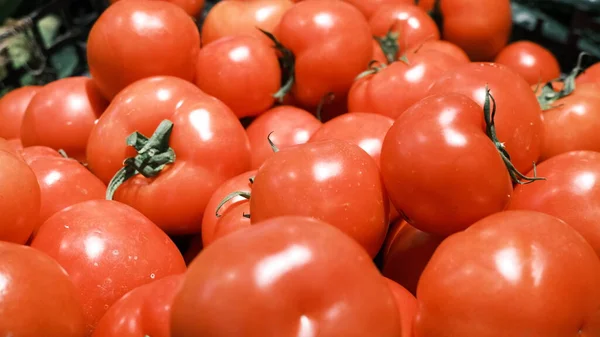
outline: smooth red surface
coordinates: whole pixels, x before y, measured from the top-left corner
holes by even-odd
[[[494,62],[505,65],[523,77],[530,85],[543,84],[549,81],[559,78],[561,74],[560,67],[557,59],[549,50],[538,44],[528,41],[519,41],[507,45],[496,57]]]
[[[385,278],[394,298],[395,299],[401,322],[402,328],[402,332],[401,337],[413,337],[413,325],[417,310],[417,300],[411,293],[400,285],[392,280]]]
[[[161,0],[166,1],[176,5],[183,9],[189,15],[195,18],[201,13],[204,6],[205,0]],[[125,1],[123,0],[110,0],[110,3],[114,3],[118,1]],[[130,0],[133,1],[135,0]]]
[[[368,20],[381,6],[395,4],[414,4],[413,0],[343,0],[346,2],[351,4],[361,11]]]
[[[21,128],[23,117],[28,106],[34,96],[41,87],[37,86],[25,86],[13,90],[9,92],[0,99],[0,137],[7,139],[20,138],[21,134]]]
[[[598,62],[589,67],[581,74],[576,78],[576,83],[577,85],[587,83],[600,83],[600,62]]]
[[[471,62],[468,55],[457,45],[447,41],[430,39],[422,43],[417,45],[409,50],[408,53],[417,53],[420,51],[435,50],[449,55],[453,57],[459,64],[463,64]]]

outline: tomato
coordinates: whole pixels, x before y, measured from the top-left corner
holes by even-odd
[[[370,112],[390,117],[394,119],[401,115],[410,106],[427,96],[430,88],[446,70],[459,66],[459,64],[453,57],[441,52],[430,50],[406,55],[407,61],[394,62],[388,66],[374,69],[372,73],[357,80],[351,88],[348,98],[349,112]]]
[[[575,90],[569,95],[557,100],[551,104],[550,109],[543,112],[544,134],[541,155],[541,161],[563,153],[576,150],[585,150],[600,151],[600,136],[597,131],[600,126],[600,87],[600,83],[585,83],[577,86]]]
[[[600,256],[600,215],[597,210],[600,203],[600,189],[595,183],[600,177],[600,153],[588,151],[575,151],[561,154],[541,163],[537,168],[537,173],[545,176],[547,180],[528,185],[516,187],[509,209],[538,211],[555,216],[565,221],[578,231],[590,244]]]
[[[364,70],[373,55],[372,38],[369,26],[363,15],[354,7],[341,1],[333,0],[310,0],[297,3],[284,14],[274,32],[280,43],[287,49],[286,53],[287,57],[283,62],[289,67],[293,64],[293,74],[277,97],[287,94],[289,84],[293,83],[292,94],[302,107],[316,107],[322,99],[328,95],[333,94],[336,100],[344,100],[356,76]],[[289,53],[294,54],[291,60]]]
[[[388,226],[389,202],[382,183],[377,163],[364,151],[356,145],[340,140],[327,140],[304,144],[280,150],[263,164],[257,172],[252,188],[252,196],[250,200],[251,223],[255,223],[268,219],[285,215],[308,216],[327,222],[340,229],[361,244],[372,258],[376,255],[382,245]]]
[[[16,138],[8,140],[4,139],[5,138],[0,138],[0,150],[5,151],[12,154],[16,156],[20,159],[22,159],[21,153],[20,152],[23,148],[21,144],[20,139]]]
[[[184,10],[189,15],[193,17],[198,17],[204,7],[204,0],[163,0],[174,4],[178,6]],[[125,1],[123,0],[109,0],[110,4],[120,1]]]
[[[541,213],[525,211],[509,211],[495,214],[478,222],[465,231],[451,236],[441,244],[426,267],[419,283],[417,296],[419,307],[415,323],[415,337],[457,336],[466,337],[505,337],[509,336],[552,337],[575,336],[588,337],[600,335],[599,313],[600,303],[600,262],[593,250],[578,233],[565,223],[553,217]]]
[[[417,283],[425,267],[438,246],[443,241],[443,237],[423,232],[410,225],[403,220],[398,220],[390,227],[383,250],[383,261],[382,274],[388,278],[396,282],[412,293],[416,295]]]
[[[410,224],[423,231],[440,235],[448,235],[465,229],[475,222],[489,215],[503,210],[508,204],[512,191],[511,179],[504,162],[495,145],[486,133],[482,109],[472,100],[462,94],[443,94],[429,96],[418,102],[402,114],[395,122],[384,139],[381,156],[381,172],[391,201],[398,211],[406,216]]]
[[[322,124],[314,115],[302,109],[291,106],[279,106],[265,112],[256,118],[248,127],[246,131],[250,141],[252,162],[251,169],[258,169],[263,163],[267,159],[273,155],[273,151],[266,138],[270,135],[270,139],[281,149],[294,145],[303,144],[307,142],[313,134]]]
[[[37,86],[25,86],[13,90],[9,92],[0,99],[0,137],[7,139],[20,138],[21,134],[21,126],[24,114],[28,106],[32,99],[41,87]]]
[[[460,64],[465,64],[470,62],[468,55],[461,48],[454,44],[450,42],[441,40],[432,40],[430,39],[410,49],[406,54],[422,52],[429,50],[435,50],[447,54],[451,56]]]
[[[528,41],[519,41],[510,44],[500,51],[496,57],[494,62],[505,65],[520,75],[531,85],[547,82],[559,78],[561,74],[560,67],[557,59],[549,50],[538,44]]]
[[[56,150],[63,150],[75,159],[85,160],[85,150],[90,133],[97,120],[108,104],[95,87],[91,79],[84,77],[74,77],[58,80],[46,85],[38,91],[29,104],[24,116],[21,128],[21,140],[24,147],[37,145],[50,147]]]
[[[174,243],[160,229],[144,216],[129,206],[114,201],[102,200],[95,200],[79,203],[52,215],[40,228],[30,246],[44,252],[56,260],[67,272],[80,293],[88,331],[92,331],[97,323],[111,305],[130,290],[169,275],[183,273],[186,269],[183,259]]]
[[[21,152],[23,157],[29,166],[34,172],[40,187],[41,197],[41,206],[39,220],[38,224],[40,225],[53,214],[67,207],[83,201],[98,199],[103,199],[105,196],[106,186],[86,168],[74,159],[62,157],[60,154],[51,148],[34,146],[26,148]],[[33,231],[37,231],[38,225]]]
[[[386,56],[383,51],[378,41],[374,39],[373,40],[373,50],[372,61],[376,61],[380,64],[385,64],[388,62]]]
[[[241,204],[249,204],[248,199],[241,196],[234,197],[219,207],[219,206],[225,199],[229,195],[234,192],[243,192],[250,193],[251,189],[250,179],[256,175],[256,171],[252,170],[241,174],[230,179],[219,186],[212,195],[206,207],[202,221],[202,242],[204,247],[208,246],[217,239],[237,230],[250,226],[250,219],[243,217],[243,213],[235,213],[234,217],[240,217],[236,223],[226,222],[229,218],[225,218],[232,209]]]
[[[600,83],[600,62],[597,63],[589,67],[582,73],[577,77],[576,81],[577,85],[583,84],[586,83]]]
[[[250,1],[238,0],[218,1],[207,15],[202,26],[202,44],[206,45],[225,36],[240,35],[249,35],[262,39],[266,42],[271,42],[258,28],[267,31],[273,31],[280,21],[283,14],[294,4],[289,0],[254,0]]]
[[[497,103],[496,125],[498,137],[505,144],[506,150],[510,153],[512,162],[517,169],[522,172],[527,172],[533,167],[533,163],[538,160],[541,152],[543,132],[543,126],[541,109],[533,91],[525,80],[505,66],[491,63],[469,63],[461,66],[443,75],[430,90],[430,94],[437,94],[454,92],[463,94],[471,98],[483,107],[486,95],[486,84]]]
[[[202,336],[286,337],[290,336],[355,337],[373,336],[384,337],[397,337],[401,335],[401,328],[396,306],[387,284],[363,249],[340,231],[325,223],[310,218],[294,217],[281,217],[266,221],[230,235],[214,243],[202,252],[190,266],[181,291],[176,295],[172,308],[171,337]]]
[[[417,301],[415,297],[407,290],[397,283],[385,277],[385,279],[392,293],[397,305],[402,327],[402,332],[401,337],[412,337],[413,323],[417,310]]]
[[[2,295],[0,303],[0,335],[4,336],[27,337],[31,336],[60,337],[82,337],[86,336],[83,312],[77,291],[66,273],[57,262],[37,250],[24,246],[0,241],[0,294]]]
[[[361,11],[367,19],[371,18],[374,13],[381,7],[385,5],[402,4],[412,4],[415,2],[412,0],[343,0],[346,2],[351,4]]]
[[[92,336],[93,337],[142,337],[146,336],[159,337],[170,337],[170,329],[169,325],[170,321],[171,307],[174,297],[179,290],[184,280],[184,274],[165,277],[157,281],[135,288],[114,303],[99,322]]]
[[[131,1],[120,1],[111,6],[102,13],[91,29],[87,44],[87,59],[91,75],[95,83],[106,98],[111,99],[120,91],[131,83],[144,78],[159,75],[179,77],[192,82],[195,76],[195,67],[200,47],[200,39],[198,29],[194,22],[182,9],[168,2],[156,1],[133,0]]]
[[[442,31],[443,39],[456,44],[464,50],[473,61],[491,61],[502,49],[508,42],[512,26],[512,21],[510,0],[481,0],[477,1],[467,0],[441,0],[440,5],[441,14],[443,18]]]
[[[279,90],[281,77],[278,59],[274,49],[264,41],[250,36],[229,36],[215,41],[207,45],[200,51],[197,64],[195,82],[202,91],[217,98],[231,108],[238,118],[258,115],[272,106],[275,100],[273,95]]]

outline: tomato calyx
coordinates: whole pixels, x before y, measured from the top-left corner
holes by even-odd
[[[391,27],[385,36],[380,37],[375,35],[374,38],[378,43],[384,54],[389,64],[393,63],[395,61],[400,49],[398,41],[399,35],[397,32],[393,32]]]
[[[173,123],[169,120],[163,120],[149,139],[139,132],[135,132],[128,136],[126,140],[127,145],[135,148],[138,154],[136,156],[125,159],[123,166],[110,181],[107,188],[106,195],[106,200],[112,200],[115,192],[121,184],[138,174],[142,174],[145,178],[156,177],[166,166],[175,162],[176,156],[174,150],[169,146],[169,142],[173,127]]]
[[[295,57],[291,50],[285,47],[282,43],[278,41],[276,37],[271,33],[262,29],[258,28],[265,35],[274,43],[274,48],[281,54],[278,58],[282,72],[282,87],[272,96],[275,98],[281,103],[286,95],[290,92],[292,88],[295,81]]]
[[[490,92],[490,90],[486,85],[486,96],[484,104],[484,116],[486,128],[485,130],[486,134],[493,142],[505,165],[514,184],[525,185],[540,180],[547,180],[542,177],[537,177],[535,167],[535,163],[533,163],[534,169],[534,177],[528,177],[520,172],[518,170],[511,162],[510,156],[505,147],[504,143],[499,140],[496,133],[495,124],[496,102]]]
[[[556,101],[573,93],[576,85],[575,78],[585,70],[582,66],[583,57],[588,55],[587,53],[583,52],[578,55],[578,60],[575,66],[567,76],[563,79],[555,79],[548,82],[543,86],[541,91],[537,98],[541,108],[544,111],[554,108],[554,104]],[[563,88],[558,91],[555,90],[553,84],[556,83],[563,83]]]
[[[387,67],[387,65],[379,62],[380,61],[375,60],[371,60],[368,65],[368,69],[364,71],[357,75],[355,79],[355,81],[364,77],[372,75],[377,73]]]

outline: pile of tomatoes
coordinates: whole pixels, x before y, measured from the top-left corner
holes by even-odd
[[[42,86],[22,87],[7,94],[0,101],[0,336],[23,337],[510,337],[591,337],[600,335],[600,62],[585,70],[578,64],[562,71],[551,52],[530,40],[508,43],[511,30],[510,0],[299,0],[225,0],[212,7],[200,30],[193,18],[203,9],[203,0],[119,0],[108,7],[91,29],[87,49],[91,77],[71,77]],[[190,245],[175,245],[184,238]]]

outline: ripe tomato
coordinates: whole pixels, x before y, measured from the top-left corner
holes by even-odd
[[[246,131],[250,142],[252,162],[251,169],[258,169],[274,152],[267,140],[268,134],[272,142],[276,144],[279,149],[287,148],[293,145],[303,144],[307,142],[313,134],[322,124],[314,115],[302,109],[291,106],[278,106],[258,116],[248,127]]]
[[[59,80],[51,83],[38,90],[28,106],[23,119],[20,136],[23,146],[27,147],[37,145],[50,147],[56,150],[63,150],[70,156],[78,160],[85,160],[85,150],[90,133],[97,120],[109,103],[103,98],[91,79],[84,77],[74,77]]]
[[[475,222],[489,215],[503,210],[508,204],[512,191],[511,179],[504,162],[495,145],[485,132],[484,114],[480,106],[466,96],[459,94],[444,94],[428,96],[411,107],[396,120],[384,139],[381,156],[381,172],[391,201],[398,211],[406,216],[410,224],[423,231],[440,235],[448,235],[465,229]]]
[[[592,249],[578,233],[562,221],[542,213],[523,211],[509,211],[495,214],[480,221],[465,231],[454,235],[445,240],[436,251],[426,268],[419,283],[417,298],[420,306],[415,323],[415,336],[422,337],[458,336],[465,337],[497,337],[518,336],[539,337],[580,336],[585,337],[598,336],[600,332],[598,310],[600,306],[600,262]]]
[[[41,206],[38,226],[35,227],[34,234],[40,225],[53,214],[67,207],[83,201],[98,199],[103,199],[105,196],[106,186],[86,168],[74,159],[62,157],[58,152],[50,148],[34,146],[26,148],[21,151],[23,157],[35,174],[40,188],[41,196]]]
[[[22,159],[22,157],[20,151],[22,150],[22,146],[19,139],[15,139],[7,140],[3,138],[0,138],[0,150],[5,151],[12,154],[16,156],[20,159]]]
[[[600,83],[600,62],[597,63],[589,67],[582,73],[577,77],[576,81],[577,85],[583,84],[586,83]]]
[[[231,108],[238,118],[256,115],[263,112],[272,106],[275,100],[273,95],[279,90],[281,78],[281,72],[275,50],[268,44],[262,40],[249,36],[228,36],[208,44],[199,53],[196,71],[196,84],[204,92],[217,98]]]
[[[68,276],[58,263],[46,255],[29,247],[0,241],[0,292],[1,296],[0,307],[0,336],[10,336],[81,337],[85,337],[86,333],[82,307],[78,293]]]
[[[381,7],[385,5],[404,4],[412,4],[415,2],[412,0],[343,0],[346,2],[351,4],[361,11],[367,19],[371,18],[374,13]]]
[[[41,87],[37,86],[25,86],[11,91],[5,95],[0,100],[0,137],[7,139],[20,138],[21,134],[21,127],[24,114],[30,102]]]
[[[137,287],[169,275],[183,273],[186,269],[183,259],[174,243],[155,225],[140,213],[128,206],[114,201],[102,200],[93,200],[74,205],[54,214],[41,226],[31,246],[44,252],[56,260],[67,272],[80,293],[88,331],[92,332],[96,324],[112,304],[129,291]]]
[[[588,151],[577,151],[562,154],[542,162],[537,168],[538,174],[543,175],[547,180],[528,185],[518,186],[515,190],[509,208],[543,212],[557,217],[565,221],[578,231],[590,244],[600,257],[600,215],[597,210],[600,204],[600,189],[596,182],[600,180],[600,153]]]
[[[250,200],[251,220],[252,224],[271,218],[287,215],[307,216],[325,221],[337,227],[361,244],[372,258],[376,255],[382,245],[388,226],[389,203],[376,162],[364,151],[356,145],[340,140],[328,140],[304,144],[280,150],[263,164],[257,172],[252,188],[252,196]]]
[[[131,83],[147,77],[161,75],[178,77],[190,81],[194,81],[195,67],[200,47],[200,39],[197,27],[194,22],[182,9],[168,2],[158,1],[130,0],[132,1],[119,1],[104,11],[95,23],[90,32],[87,45],[87,60],[93,80],[106,98],[111,99],[120,91]]]
[[[281,217],[266,221],[230,235],[214,243],[201,253],[190,266],[181,291],[176,295],[172,310],[171,337],[200,336],[223,337],[227,336],[262,337],[314,336],[329,337],[362,337],[366,336],[397,337],[402,333],[396,306],[387,284],[363,249],[338,230],[327,224],[310,218],[294,217]]]
[[[364,70],[373,55],[372,38],[369,26],[363,15],[354,7],[341,1],[333,0],[311,0],[300,2],[296,4],[284,14],[274,33],[284,47],[293,54],[293,60],[287,58],[284,62],[290,66],[292,61],[294,74],[290,77],[279,96],[286,93],[288,85],[293,82],[292,94],[301,105],[307,107],[316,107],[325,96],[332,94],[339,100],[345,98],[356,76]],[[343,54],[343,62],[339,61]]]
[[[93,337],[141,337],[145,336],[160,337],[170,337],[170,322],[171,306],[176,294],[183,283],[184,275],[182,274],[165,277],[157,281],[135,288],[115,302],[106,313],[99,322],[92,336]]]
[[[348,106],[350,112],[370,112],[390,117],[396,119],[410,106],[428,95],[428,91],[446,70],[459,66],[458,62],[452,57],[444,53],[432,50],[425,50],[417,53],[406,55],[407,61],[394,62],[388,66],[372,70],[373,74],[368,75],[355,81],[348,96]]]
[[[430,39],[414,47],[407,52],[407,54],[421,52],[429,50],[435,50],[447,54],[451,56],[460,64],[465,64],[470,62],[468,55],[459,47],[457,45],[447,41],[439,40],[432,40]]]
[[[22,244],[26,243],[34,229],[38,226],[38,221],[40,213],[40,189],[35,175],[22,158],[0,149],[0,198],[2,201],[0,204],[0,213],[2,216],[0,222],[0,241],[7,241]]]
[[[391,291],[396,303],[400,317],[402,328],[402,333],[400,337],[413,337],[412,330],[413,332],[413,323],[417,310],[417,300],[410,292],[397,283],[387,278],[384,278],[386,281]]]
[[[461,66],[443,75],[430,90],[430,94],[437,94],[454,92],[463,94],[471,98],[483,107],[486,95],[486,85],[488,86],[497,104],[496,126],[498,138],[504,143],[514,165],[520,172],[528,172],[533,166],[533,162],[537,161],[541,153],[543,130],[541,109],[533,91],[525,80],[505,66],[491,63],[469,63]]]
[[[241,204],[249,204],[248,198],[238,196],[231,199],[222,205],[220,205],[225,199],[229,195],[234,192],[240,192],[251,193],[251,187],[250,179],[256,175],[256,171],[252,170],[244,173],[230,179],[219,186],[212,195],[206,207],[202,221],[202,242],[204,247],[208,246],[217,239],[243,228],[250,226],[250,219],[242,216],[243,215],[236,212],[234,216],[239,218],[237,222],[223,222],[227,214],[237,206]],[[219,217],[217,216],[218,211]]]
[[[559,78],[561,74],[560,66],[555,56],[548,50],[542,46],[533,42],[527,41],[519,41],[510,44],[501,50],[496,57],[494,62],[505,65],[520,75],[531,85],[547,82]]]
[[[161,0],[166,1],[174,4],[178,6],[184,10],[187,14],[195,18],[199,16],[202,11],[204,7],[204,0]],[[120,1],[125,1],[123,0],[109,0],[110,4]]]

